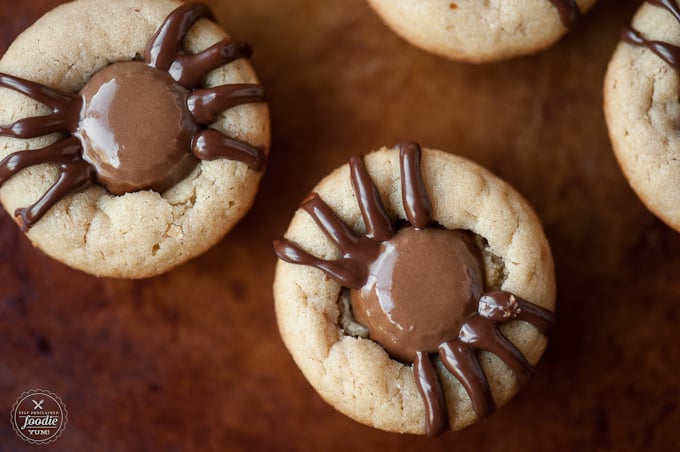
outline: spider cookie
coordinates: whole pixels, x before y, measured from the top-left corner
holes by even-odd
[[[269,121],[263,91],[247,59],[251,53],[250,45],[230,39],[215,23],[209,7],[200,3],[180,3],[173,0],[83,0],[62,5],[45,15],[16,39],[0,62],[0,200],[34,244],[49,255],[73,267],[101,276],[137,278],[159,274],[213,246],[245,213],[253,203],[269,147]]]
[[[396,2],[391,0],[368,0],[369,3],[388,26],[410,43],[425,50],[454,60],[479,63],[500,60],[536,52],[550,46],[565,34],[579,17],[594,4],[596,0],[520,0],[511,2],[505,1],[459,0],[405,0]]]
[[[403,143],[395,149],[383,149],[363,157],[356,157],[321,181],[297,211],[284,237],[273,244],[278,258],[274,288],[277,318],[283,341],[311,385],[335,408],[362,423],[389,431],[436,435],[448,429],[459,429],[489,414],[495,407],[505,404],[529,378],[546,345],[546,332],[553,323],[555,291],[552,256],[538,220],[529,206],[512,188],[472,162],[443,152],[420,148],[416,143]]]
[[[604,107],[611,141],[618,161],[632,188],[651,211],[675,230],[680,231],[680,137],[678,133],[680,121],[680,105],[678,101],[680,86],[680,7],[675,0],[650,0],[642,4],[631,25],[621,31],[621,40],[609,64],[604,86]]]

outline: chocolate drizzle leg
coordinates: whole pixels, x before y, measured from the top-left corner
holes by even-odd
[[[330,261],[315,257],[285,238],[274,242],[274,249],[279,258],[287,262],[315,267],[350,290],[350,300],[355,320],[368,329],[369,338],[380,344],[391,357],[406,363],[412,362],[416,384],[424,404],[426,432],[429,436],[439,435],[450,424],[444,389],[432,360],[438,356],[447,371],[460,382],[468,394],[474,411],[480,419],[486,416],[496,407],[489,383],[477,355],[481,350],[494,353],[514,372],[520,385],[526,384],[534,370],[521,352],[503,336],[497,325],[515,320],[527,321],[545,334],[554,321],[553,313],[503,291],[483,293],[482,265],[468,233],[430,227],[432,207],[421,173],[421,148],[416,142],[398,144],[403,207],[410,226],[395,227],[383,204],[378,190],[360,157],[350,158],[350,178],[366,230],[363,236],[352,231],[317,194],[310,195],[301,206],[340,251],[342,257]]]
[[[625,27],[621,32],[620,36],[623,41],[636,46],[645,47],[649,49],[676,70],[680,70],[680,48],[667,42],[648,40],[641,35],[637,30],[629,27]]]
[[[252,169],[256,171],[261,171],[264,166],[265,160],[264,154],[261,150],[248,145],[241,141],[228,137],[221,133],[213,129],[207,129],[197,133],[193,139],[191,147],[193,155],[200,159],[209,161],[221,158],[226,158],[232,160],[236,160],[246,164]]]
[[[301,208],[307,212],[322,230],[327,237],[341,250],[342,257],[334,261],[328,261],[317,258],[303,251],[300,247],[285,239],[275,241],[274,246],[276,253],[282,260],[293,263],[312,266],[321,270],[345,286],[351,288],[361,288],[366,282],[368,275],[368,261],[372,260],[371,256],[377,255],[379,245],[370,239],[356,235],[349,227],[338,218],[330,207],[316,194],[311,194],[303,203]]]
[[[439,351],[444,366],[461,381],[471,400],[477,416],[482,418],[488,415],[495,407],[490,391],[489,384],[485,374],[475,357],[472,363],[470,357],[479,350],[485,350],[496,354],[515,374],[521,386],[527,384],[533,373],[533,368],[519,350],[502,335],[495,325],[515,319],[529,322],[542,333],[547,334],[549,328],[554,322],[554,314],[504,291],[485,293],[480,299],[478,312],[468,319],[462,329],[457,342],[443,344]]]
[[[190,28],[201,18],[215,20],[207,5],[200,3],[188,3],[179,7],[170,14],[151,39],[145,51],[145,61],[152,67],[167,71],[178,84],[186,88],[196,88],[208,72],[240,58],[249,58],[252,54],[252,48],[249,43],[241,41],[233,42],[228,37],[197,54],[187,54],[183,52],[182,44]]]
[[[6,136],[18,138],[30,138],[49,134],[54,132],[74,130],[78,123],[82,102],[80,96],[64,92],[30,81],[9,75],[0,73],[0,87],[8,88],[26,95],[47,106],[52,110],[51,114],[45,116],[31,117],[19,120],[8,126],[0,126],[0,136]]]
[[[549,0],[556,8],[565,27],[569,28],[581,17],[582,13],[578,5],[575,0]]]
[[[360,289],[367,281],[369,262],[379,254],[379,242],[391,239],[393,232],[391,221],[382,203],[377,189],[368,175],[362,158],[355,156],[350,159],[351,180],[368,233],[366,237],[360,237],[339,219],[328,205],[315,193],[308,196],[301,206],[341,251],[342,258],[335,261],[326,261],[310,255],[288,240],[283,239],[274,241],[274,249],[279,258],[290,263],[312,266],[321,270],[348,288]]]
[[[15,216],[20,217],[20,224],[21,228],[24,232],[40,218],[57,202],[68,194],[81,190],[91,185],[94,181],[95,176],[93,168],[83,160],[79,159],[75,159],[66,163],[62,163],[59,167],[58,179],[42,197],[35,203],[29,207],[16,209]]]
[[[172,78],[176,80],[179,85],[186,87],[194,87],[199,85],[206,74],[219,67],[241,58],[249,58],[252,54],[252,48],[249,43],[241,41],[234,43],[229,39],[224,39],[218,43],[199,53],[194,55],[184,54],[179,54],[173,62],[168,70]]]
[[[457,340],[443,343],[439,349],[439,355],[443,365],[463,386],[470,398],[472,406],[478,418],[485,418],[495,409],[495,405],[487,378],[476,356],[476,352],[469,345]]]
[[[661,41],[649,40],[642,35],[639,31],[631,27],[624,27],[621,31],[620,36],[623,41],[635,46],[644,47],[650,50],[662,59],[674,69],[680,72],[680,47],[674,45],[667,42]],[[649,4],[666,9],[670,13],[671,13],[678,22],[680,22],[680,8],[675,0],[646,0]]]
[[[80,156],[80,142],[74,137],[68,137],[43,148],[28,152],[24,151],[15,152],[5,157],[0,163],[0,184],[3,184],[12,176],[25,168],[47,162],[63,163],[74,160]]]
[[[167,71],[181,52],[184,39],[189,30],[199,19],[203,18],[214,20],[212,13],[207,5],[200,3],[187,3],[180,6],[170,13],[149,41],[145,53],[145,60],[150,66]]]
[[[485,350],[495,354],[504,361],[515,374],[522,386],[529,382],[533,372],[533,368],[526,360],[519,350],[506,339],[498,330],[494,324],[486,321],[480,316],[472,316],[463,327],[459,338],[461,342],[466,343],[478,350]]]
[[[391,220],[383,205],[379,192],[371,180],[366,169],[363,159],[357,156],[351,156],[350,161],[351,183],[356,194],[363,219],[367,230],[366,235],[369,238],[376,241],[383,241],[388,240],[392,237],[394,233]]]
[[[40,149],[15,152],[5,157],[0,163],[0,185],[26,167],[43,163],[60,163],[58,179],[40,199],[30,206],[16,209],[14,214],[18,221],[22,231],[26,231],[53,205],[60,199],[69,194],[89,186],[93,182],[92,172],[85,170],[82,174],[78,171],[85,163],[80,156],[80,143],[73,137],[69,137]],[[6,126],[0,126],[0,135],[18,138],[27,138],[41,136],[51,133],[65,131],[75,127],[82,102],[79,96],[59,91],[34,82],[0,73],[0,87],[8,88],[26,95],[46,105],[52,110],[51,114],[23,119]]]
[[[431,203],[422,179],[420,166],[421,158],[421,150],[420,146],[412,142],[399,144],[401,164],[402,199],[407,218],[411,224],[417,228],[425,228],[430,221],[431,211]]]
[[[21,151],[10,154],[0,162],[0,184],[2,184],[15,174],[27,167],[47,162],[60,163],[57,180],[51,187],[37,202],[26,208],[15,209],[15,216],[19,218],[20,228],[25,232],[52,206],[66,195],[85,188],[94,183],[94,169],[90,168],[80,157],[80,142],[74,137],[69,137],[43,148],[32,151]]]
[[[253,84],[232,84],[230,85],[222,85],[211,88],[197,90],[188,96],[187,101],[188,109],[196,123],[202,125],[208,125],[216,121],[220,113],[236,106],[250,103],[261,102],[264,97],[264,91],[261,85]]]
[[[418,390],[425,404],[426,411],[425,424],[425,430],[428,436],[432,437],[447,429],[449,423],[447,406],[443,390],[437,373],[429,355],[424,352],[417,352],[413,365],[415,380]]]
[[[114,194],[150,189],[162,192],[188,175],[200,160],[214,160],[220,158],[240,161],[259,172],[265,164],[264,150],[230,137],[214,129],[204,128],[217,120],[221,112],[245,104],[263,102],[265,97],[262,87],[256,84],[231,84],[201,89],[202,81],[210,71],[240,58],[248,58],[253,52],[249,44],[225,39],[194,55],[187,54],[183,47],[184,40],[191,27],[200,19],[214,20],[208,7],[200,3],[187,3],[172,11],[151,38],[145,50],[145,62],[121,62],[112,64],[93,75],[78,94],[62,92],[31,81],[0,73],[0,87],[14,90],[44,104],[53,111],[48,115],[25,118],[8,125],[0,125],[0,135],[16,138],[33,138],[56,132],[66,132],[71,135],[42,149],[14,152],[0,162],[0,185],[26,167],[42,163],[54,163],[59,165],[57,181],[36,203],[28,207],[17,209],[15,214],[24,230],[33,225],[57,202],[65,196],[97,182]],[[147,112],[152,108],[158,113],[150,118]]]

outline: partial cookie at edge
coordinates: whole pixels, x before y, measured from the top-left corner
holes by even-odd
[[[548,47],[562,37],[568,30],[561,18],[557,8],[548,0],[522,0],[515,2],[498,1],[484,2],[477,0],[407,0],[396,2],[389,0],[368,0],[368,2],[387,25],[405,40],[429,52],[455,60],[478,63],[500,60],[533,53]],[[583,14],[592,7],[596,0],[576,0]]]
[[[610,137],[616,157],[628,181],[647,208],[674,229],[680,232],[680,138],[678,134],[680,121],[680,104],[677,99],[680,88],[680,78],[676,70],[649,49],[620,42],[610,61],[604,84],[604,108]],[[641,6],[631,25],[647,39],[669,43],[676,46],[680,46],[680,25],[670,12],[662,8],[645,3]]]

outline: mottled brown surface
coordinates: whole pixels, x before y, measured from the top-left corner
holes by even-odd
[[[35,250],[4,212],[0,222],[0,451],[34,450],[18,439],[9,425],[9,409],[19,394],[31,388],[50,389],[63,397],[71,418],[63,437],[43,451],[385,450],[481,450],[485,451],[602,450],[680,450],[680,349],[676,335],[680,314],[680,237],[649,214],[629,189],[613,159],[601,108],[603,75],[620,27],[627,22],[640,1],[602,0],[565,40],[539,56],[475,67],[452,63],[412,48],[386,29],[362,0],[212,1],[217,17],[234,36],[249,38],[255,45],[254,65],[272,96],[273,155],[253,210],[227,238],[205,255],[161,277],[137,282],[99,280],[69,269]],[[467,156],[509,181],[533,203],[546,227],[557,265],[559,323],[532,385],[487,421],[435,440],[380,432],[357,424],[332,410],[313,392],[287,354],[277,334],[270,290],[275,263],[270,242],[283,232],[295,207],[319,178],[355,154],[406,138]],[[34,0],[30,2],[0,2],[0,53],[15,35],[58,1]]]

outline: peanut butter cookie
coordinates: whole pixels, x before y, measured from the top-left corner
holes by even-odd
[[[159,274],[205,251],[223,237],[251,206],[262,174],[269,145],[269,119],[262,89],[248,61],[250,45],[230,39],[215,23],[208,6],[198,3],[183,4],[173,0],[83,0],[61,5],[41,18],[15,40],[0,62],[0,199],[34,244],[49,255],[73,267],[101,276],[140,278]]]
[[[564,35],[578,18],[594,4],[596,0],[521,0],[509,2],[505,0],[484,1],[476,0],[404,0],[396,2],[391,0],[367,0],[388,26],[407,41],[425,50],[454,60],[470,62],[489,62],[537,52],[551,45]]]
[[[284,238],[274,243],[278,258],[274,288],[277,318],[283,341],[312,386],[335,408],[362,423],[389,431],[436,435],[447,429],[461,429],[508,401],[529,379],[546,345],[546,332],[554,321],[555,288],[552,257],[540,223],[530,207],[511,187],[471,161],[442,152],[420,148],[416,143],[403,143],[396,149],[382,149],[363,158],[356,157],[321,181],[296,213]]]
[[[675,230],[680,231],[680,137],[678,133],[680,121],[680,104],[677,99],[680,88],[680,8],[674,0],[649,0],[642,5],[633,20],[632,25],[621,31],[621,40],[609,64],[604,86],[604,107],[610,136],[617,159],[629,183],[646,206],[660,218]]]

